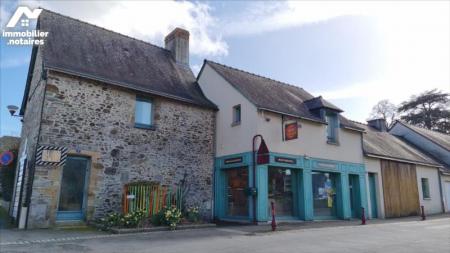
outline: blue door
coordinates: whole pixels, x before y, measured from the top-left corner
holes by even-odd
[[[89,167],[89,159],[84,157],[68,156],[64,167],[63,167],[59,200],[57,215],[57,220],[83,220],[85,217],[85,210],[87,199],[87,179]]]
[[[373,218],[377,218],[378,211],[377,208],[377,202],[376,189],[376,185],[375,174],[374,173],[370,173],[368,174],[369,180],[369,185],[371,209],[371,217]]]
[[[360,218],[361,216],[361,204],[360,197],[359,180],[359,176],[357,175],[349,175],[349,186],[350,200],[351,214],[352,218]]]

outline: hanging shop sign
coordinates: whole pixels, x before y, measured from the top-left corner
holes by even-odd
[[[264,140],[265,139],[262,139],[256,155],[257,155],[257,159],[256,160],[257,164],[261,164],[260,165],[264,164],[268,164],[269,162],[269,150]]]
[[[14,158],[14,154],[10,151],[4,151],[0,156],[0,164],[4,166],[8,166],[9,165],[13,162]]]
[[[284,157],[275,157],[274,160],[275,158],[275,162],[289,164],[296,164],[296,159]]]
[[[241,157],[232,157],[234,158],[229,158],[224,160],[224,164],[227,165],[232,164],[241,163],[243,162],[243,158]]]
[[[297,122],[293,122],[291,123],[285,124],[284,135],[284,139],[286,140],[290,140],[297,139],[298,137],[298,124]]]
[[[67,156],[68,150],[66,147],[46,146],[39,146],[36,157],[36,165],[47,166],[47,165],[60,166],[64,165]]]

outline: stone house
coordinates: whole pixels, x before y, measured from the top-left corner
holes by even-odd
[[[401,217],[414,215],[418,215],[422,212],[420,206],[423,206],[426,214],[442,213],[443,209],[440,187],[439,170],[443,167],[429,156],[404,140],[404,139],[394,135],[386,129],[386,122],[382,119],[369,120],[367,124],[357,123],[360,127],[365,129],[363,136],[363,141],[364,161],[367,174],[367,188],[369,213],[369,217],[374,218],[382,218]]]
[[[271,214],[271,203],[274,203],[277,219],[298,220],[345,219],[361,217],[363,206],[367,211],[366,178],[363,152],[361,148],[363,129],[341,115],[342,110],[321,97],[315,97],[301,88],[207,60],[206,59],[197,79],[206,97],[216,104],[219,110],[216,115],[215,202],[214,215],[216,219],[250,222],[268,222]],[[257,157],[253,158],[253,150],[257,151]]]
[[[441,191],[443,204],[446,212],[450,212],[450,135],[411,125],[401,121],[396,121],[389,131],[392,134],[398,136],[426,154],[442,165],[440,172]]]
[[[26,86],[20,113],[23,117],[23,122],[14,198],[10,211],[20,227],[36,228],[48,227],[67,220],[91,220],[101,217],[108,212],[121,210],[123,184],[144,180],[156,181],[164,185],[177,185],[184,179],[189,185],[189,193],[186,198],[187,204],[198,206],[205,218],[211,217],[213,188],[212,181],[212,169],[214,162],[214,135],[216,106],[203,95],[189,66],[189,33],[178,27],[164,39],[166,49],[65,16],[45,10],[39,16],[37,29],[49,32],[44,45],[33,47]],[[58,163],[67,155],[64,163]]]

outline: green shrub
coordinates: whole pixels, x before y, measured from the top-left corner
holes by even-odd
[[[119,213],[112,213],[101,219],[100,220],[100,224],[102,229],[106,230],[109,229],[113,227],[122,228],[135,228],[139,226],[144,219],[145,217],[145,212],[141,210],[131,212],[124,215]]]
[[[198,207],[190,207],[186,209],[186,217],[188,221],[193,222],[198,222],[200,220],[200,216],[199,209]]]
[[[156,226],[164,225],[168,225],[172,230],[176,229],[176,227],[181,221],[182,215],[180,210],[174,206],[172,207],[167,207],[161,210],[155,215],[152,218],[152,224]]]

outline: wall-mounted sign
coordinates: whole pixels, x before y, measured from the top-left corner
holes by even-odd
[[[68,149],[64,147],[46,146],[39,146],[36,156],[36,165],[41,165],[45,166],[50,165],[60,166],[64,165],[67,155]]]
[[[315,166],[313,167],[320,168],[335,169],[336,169],[337,165],[336,167],[336,164],[332,163],[321,162],[317,162]]]
[[[296,159],[283,157],[275,157],[275,162],[281,163],[292,164],[296,164]]]
[[[4,151],[0,156],[0,164],[4,166],[10,165],[13,162],[14,158],[14,154],[10,151]]]
[[[227,165],[232,164],[241,163],[243,162],[243,158],[241,157],[236,157],[232,158],[229,158],[224,160],[224,164]]]
[[[298,124],[297,122],[293,122],[291,123],[285,124],[284,135],[284,139],[286,140],[290,140],[297,139],[298,137]]]

